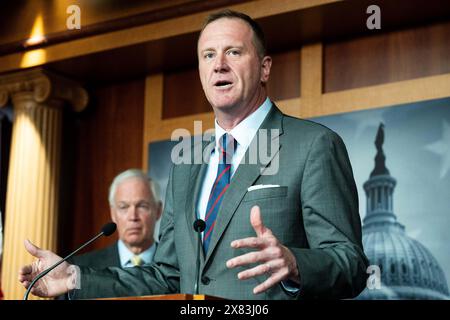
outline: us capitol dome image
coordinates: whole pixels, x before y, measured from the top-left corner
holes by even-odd
[[[387,299],[450,299],[446,278],[442,269],[435,258],[425,246],[405,233],[405,226],[398,221],[393,209],[393,194],[397,179],[391,176],[385,164],[386,159],[382,148],[384,140],[384,125],[380,123],[375,142],[377,153],[375,159],[375,167],[371,173],[369,178],[363,185],[367,199],[367,213],[363,221],[363,243],[364,251],[369,260],[369,264],[378,266],[381,274],[381,287],[375,288],[367,288],[356,298],[360,300]]]

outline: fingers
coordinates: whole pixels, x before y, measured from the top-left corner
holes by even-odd
[[[19,282],[24,285],[25,283],[30,281],[31,279],[28,277],[23,275],[19,275],[18,278]]]
[[[24,242],[25,249],[32,255],[35,257],[39,258],[42,257],[42,250],[38,247],[33,244],[27,238]]]
[[[31,277],[23,276],[19,276],[19,282],[27,289],[31,283],[32,281]]]
[[[240,280],[244,280],[258,276],[261,276],[266,274],[270,274],[270,277],[253,289],[253,294],[259,294],[269,289],[283,280],[286,279],[289,273],[288,269],[285,265],[285,261],[281,258],[278,259],[269,261],[265,263],[259,265],[255,267],[241,272],[237,275]]]
[[[253,289],[253,293],[255,294],[259,294],[269,289],[283,280],[286,276],[283,272],[280,272],[272,274],[266,281],[265,281]]]
[[[240,248],[262,248],[266,246],[267,246],[267,240],[264,238],[250,237],[248,238],[240,239],[232,241],[231,243],[231,247],[235,249]]]
[[[26,288],[28,288],[33,279],[36,274],[37,270],[37,262],[32,263],[34,264],[26,265],[24,266],[19,269],[18,278],[19,282]],[[43,253],[44,251],[39,248],[32,243],[27,238],[24,242],[25,249],[33,256],[37,258],[41,258],[43,257]]]
[[[253,206],[250,213],[250,221],[252,226],[255,231],[257,236],[259,237],[263,235],[265,227],[264,226],[261,216],[260,208],[257,206]]]
[[[285,279],[289,276],[289,269],[288,264],[290,256],[284,255],[284,248],[270,230],[264,224],[262,220],[261,211],[257,205],[251,208],[250,217],[250,222],[257,236],[235,240],[231,243],[231,247],[235,249],[240,248],[255,248],[259,250],[244,254],[226,261],[227,268],[231,268],[261,262],[265,262],[255,267],[241,272],[237,275],[240,280],[243,280],[266,274],[271,274],[269,278],[258,286],[254,288],[253,293],[256,294],[262,293]]]
[[[19,275],[26,275],[32,273],[32,265],[27,265],[25,266],[20,268],[19,273]]]
[[[226,262],[226,264],[228,268],[232,268],[245,265],[252,263],[261,262],[266,257],[263,253],[259,251],[254,251],[256,252],[251,252],[231,259]]]
[[[278,259],[262,264],[261,264],[253,268],[238,273],[238,278],[241,280],[245,280],[256,276],[260,276],[266,274],[271,274],[277,272],[279,272],[279,269],[283,267],[283,261],[282,259]]]
[[[19,282],[21,282],[25,287],[25,284],[31,282],[33,277],[33,269],[32,265],[27,265],[21,268],[20,267],[18,278]]]
[[[232,268],[258,262],[265,262],[271,260],[277,259],[282,257],[282,253],[280,249],[276,247],[267,247],[266,249],[255,251],[250,252],[233,258],[228,260],[226,264],[228,268]]]

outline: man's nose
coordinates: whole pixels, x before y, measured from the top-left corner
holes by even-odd
[[[226,55],[222,54],[218,54],[216,57],[214,67],[214,71],[219,73],[220,72],[224,72],[229,70],[229,68],[226,59]]]
[[[128,212],[127,216],[129,220],[138,220],[138,210],[135,206],[131,206],[128,211]]]

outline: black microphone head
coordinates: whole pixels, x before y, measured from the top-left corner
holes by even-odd
[[[110,236],[112,234],[116,231],[116,224],[113,222],[111,222],[106,224],[102,227],[101,232],[106,236]]]
[[[206,227],[206,226],[205,222],[201,219],[198,219],[194,221],[193,227],[196,232],[200,232],[199,233],[204,231]]]

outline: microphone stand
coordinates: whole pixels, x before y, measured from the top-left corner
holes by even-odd
[[[202,248],[202,243],[201,234],[204,230],[206,226],[205,222],[201,219],[197,219],[194,223],[194,229],[197,233],[197,249],[196,270],[196,281],[194,287],[194,294],[197,295],[199,294],[200,271],[200,255]]]

